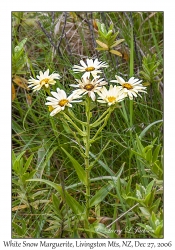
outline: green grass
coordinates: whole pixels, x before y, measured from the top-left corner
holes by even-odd
[[[85,167],[83,158],[68,127],[57,117],[50,117],[48,109],[45,103],[47,94],[42,91],[35,93],[14,83],[16,97],[12,103],[12,148],[15,156],[11,163],[24,167],[28,159],[32,156],[31,162],[24,173],[17,170],[12,169],[12,238],[86,238],[90,237],[99,238],[161,238],[163,234],[162,228],[155,229],[155,218],[161,222],[163,214],[162,207],[163,207],[162,194],[159,190],[162,186],[161,163],[163,155],[162,148],[163,139],[161,122],[151,126],[139,141],[138,136],[151,124],[163,118],[163,103],[160,85],[162,79],[163,57],[163,12],[157,12],[153,14],[149,12],[116,12],[92,13],[93,18],[105,23],[107,29],[112,22],[115,32],[119,31],[117,39],[126,39],[116,50],[127,53],[129,61],[110,53],[95,50],[92,39],[92,31],[96,40],[98,36],[97,32],[94,28],[90,31],[88,23],[92,23],[91,14],[83,12],[72,14],[67,12],[65,31],[61,38],[65,19],[61,12],[52,13],[48,12],[12,12],[12,27],[13,47],[17,46],[23,39],[27,38],[23,52],[24,64],[14,73],[28,80],[31,76],[35,78],[39,71],[45,71],[48,67],[51,72],[58,72],[62,77],[53,88],[62,87],[69,95],[73,89],[68,84],[75,84],[74,74],[72,70],[72,66],[79,63],[80,59],[98,55],[99,59],[108,63],[110,68],[104,69],[104,76],[108,82],[115,78],[116,73],[126,79],[132,76],[141,79],[145,83],[149,81],[140,74],[143,69],[143,58],[149,54],[152,58],[155,53],[160,63],[155,70],[157,77],[152,80],[147,87],[147,94],[143,94],[132,102],[126,99],[112,113],[105,127],[99,134],[100,138],[90,146],[90,163],[97,159],[91,171],[91,198],[96,194],[98,198],[103,197],[100,202],[91,208],[90,217],[94,222],[89,225],[90,233],[85,230],[82,217],[77,215],[71,201],[72,197],[83,207],[85,203],[85,187],[81,184],[76,172],[69,158],[61,148],[65,149],[83,168]],[[98,103],[92,110],[92,123],[106,110],[106,106]],[[72,110],[79,120],[86,121],[85,112],[82,105],[75,104]],[[135,233],[135,229],[147,226],[154,228],[154,232]],[[123,217],[110,227],[114,233],[105,234],[105,228],[119,216]],[[122,165],[124,168],[117,182],[108,179],[116,176]],[[154,185],[147,193],[142,190],[141,185],[145,188],[154,180]],[[64,193],[50,186],[48,181],[61,186]],[[161,146],[157,158],[154,153],[159,144]],[[33,182],[26,180],[39,178],[44,181]],[[121,236],[114,232],[118,227],[122,230]],[[106,192],[104,187],[112,185],[110,191]],[[98,234],[93,231],[98,227],[102,230]],[[97,128],[91,128],[91,132],[94,136]],[[47,35],[35,21],[39,21]],[[105,197],[97,193],[101,188]],[[27,103],[29,94],[31,99],[31,104]],[[138,193],[143,197],[138,201]],[[105,149],[98,159],[98,154]],[[23,151],[23,156],[16,157]],[[128,232],[124,229],[133,228]],[[62,38],[59,48],[57,46]],[[133,206],[133,210],[127,212]],[[150,201],[147,196],[151,196]],[[155,206],[150,211],[151,206]]]

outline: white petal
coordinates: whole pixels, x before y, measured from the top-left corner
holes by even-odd
[[[136,81],[139,80],[134,78],[135,77],[132,77],[127,81],[130,83],[136,82],[133,80],[135,79]]]
[[[46,102],[45,105],[55,106],[58,105],[58,101],[57,103],[50,102]]]
[[[61,96],[60,98],[60,95],[56,92],[51,91],[51,94],[58,100],[60,100]]]
[[[78,68],[77,66],[77,68],[73,68],[73,71],[76,72],[84,72],[85,70],[85,68],[83,67]]]
[[[96,97],[93,91],[90,91],[90,96],[93,101],[95,101]]]
[[[72,107],[72,104],[68,103],[64,106]]]
[[[84,70],[84,67],[78,65],[74,65],[73,68],[74,69],[80,69]]]
[[[96,66],[97,67],[99,63],[98,59],[97,57],[94,61],[94,66]]]
[[[81,101],[83,100],[75,100],[71,101],[71,103],[83,102]]]
[[[57,73],[52,73],[51,76],[53,79],[60,79],[62,77]]]
[[[97,98],[97,102],[104,103],[106,103],[106,101],[98,99]]]
[[[81,61],[80,59],[80,64],[85,68],[87,68],[87,66],[82,59]]]
[[[58,92],[59,99],[66,99],[67,97],[66,92],[64,90],[60,89],[57,88],[57,94]],[[51,93],[52,93],[52,92],[51,91]]]
[[[79,84],[70,84],[69,86],[77,88],[79,88]]]
[[[42,79],[44,78],[44,75],[42,71],[39,71],[39,75],[40,73],[39,78]]]
[[[39,85],[35,86],[34,85],[33,90],[40,90],[41,88],[41,86]]]
[[[98,72],[99,74],[103,72],[100,70],[95,70],[91,72],[91,73],[95,79],[96,78],[100,76],[97,76]]]
[[[118,83],[118,81],[116,80],[111,80],[110,82]]]
[[[32,84],[28,86],[29,88],[35,86],[35,84]]]
[[[131,92],[129,91],[128,90],[128,95],[130,100],[134,99],[133,98],[133,96]]]
[[[88,67],[92,67],[95,66],[92,59],[87,59],[86,62],[87,60],[87,65]]]
[[[90,76],[90,72],[85,72],[82,77],[83,78],[89,78]]]
[[[55,85],[56,81],[54,80],[50,80],[49,79],[48,84]]]
[[[137,95],[135,91],[131,90],[129,91],[131,92],[133,96],[137,97]]]
[[[125,83],[125,81],[122,77],[115,75],[116,78],[121,85],[124,83]]]
[[[44,77],[48,77],[49,75],[49,69],[47,69],[44,73]]]
[[[54,116],[55,115],[62,110],[60,106],[57,107],[57,108],[53,110],[50,114],[50,116]]]
[[[50,96],[45,99],[52,102],[58,102],[58,99],[56,98],[54,98]]]

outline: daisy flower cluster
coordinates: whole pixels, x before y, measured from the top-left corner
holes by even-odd
[[[115,75],[116,80],[112,80],[109,82],[120,84],[118,85],[110,85],[108,90],[104,85],[108,85],[108,82],[104,81],[104,78],[100,78],[100,74],[102,73],[102,68],[108,67],[108,64],[106,62],[102,62],[97,59],[90,59],[86,58],[86,63],[82,60],[80,60],[80,65],[74,65],[73,68],[74,73],[83,73],[81,79],[75,79],[77,83],[75,84],[70,84],[71,87],[75,88],[68,97],[66,93],[63,89],[57,88],[55,92],[51,91],[52,98],[51,96],[46,98],[47,102],[44,105],[48,105],[51,111],[50,115],[53,116],[63,110],[67,107],[72,107],[71,103],[76,102],[81,102],[84,95],[88,95],[94,102],[96,99],[96,94],[98,95],[97,102],[102,103],[106,103],[110,106],[122,101],[127,97],[131,100],[135,97],[140,96],[139,92],[143,92],[146,93],[145,88],[141,83],[143,81],[133,77],[132,77],[126,82],[122,77]],[[49,76],[49,68],[43,73],[40,71],[36,78],[38,79],[31,78],[28,82],[34,91],[39,91],[42,87],[47,88],[56,83],[55,79],[61,79],[60,75],[57,73],[53,73]]]
[[[122,101],[123,99],[127,97],[131,100],[138,95],[141,96],[138,92],[145,92],[146,87],[145,87],[141,84],[142,80],[137,79],[133,77],[132,77],[127,81],[125,81],[122,77],[115,75],[116,80],[112,80],[109,82],[113,82],[121,85],[110,85],[109,89],[108,89],[103,85],[105,85],[109,84],[107,82],[103,81],[103,77],[101,80],[99,74],[103,72],[100,69],[104,67],[108,67],[107,63],[103,62],[99,62],[97,58],[93,61],[92,59],[88,59],[87,58],[86,63],[82,60],[80,62],[81,66],[77,65],[73,65],[73,70],[75,73],[79,73],[79,72],[83,73],[82,78],[82,80],[75,80],[79,83],[70,85],[71,86],[78,89],[73,91],[75,93],[82,95],[88,94],[94,102],[96,98],[95,93],[97,93],[99,97],[98,97],[97,101],[101,103],[107,103],[109,106]],[[93,79],[90,79],[92,75]]]

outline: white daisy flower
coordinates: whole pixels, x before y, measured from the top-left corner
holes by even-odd
[[[107,88],[103,86],[98,93],[98,94],[100,97],[96,100],[101,103],[106,103],[110,106],[116,103],[120,102],[125,98],[125,94],[124,94],[122,89],[118,86],[114,85],[116,86],[110,85],[109,90],[105,89]]]
[[[135,97],[137,97],[138,94],[141,98],[141,95],[137,92],[141,92],[148,93],[145,91],[143,91],[147,88],[145,87],[141,84],[139,84],[143,81],[138,79],[137,79],[133,77],[130,78],[129,81],[126,82],[122,77],[115,75],[117,76],[115,76],[117,80],[112,80],[109,82],[115,82],[120,84],[121,85],[120,88],[123,89],[123,93],[124,92],[126,96],[128,96],[131,101],[133,99],[133,95]]]
[[[54,110],[50,113],[50,116],[54,116],[55,115],[61,111],[65,109],[66,105],[68,107],[72,107],[72,104],[70,103],[76,102],[80,102],[81,100],[72,101],[74,100],[72,99],[76,99],[81,97],[74,93],[72,93],[68,98],[66,92],[64,90],[57,88],[57,92],[51,92],[51,93],[53,97],[50,97],[50,96],[45,99],[49,101],[50,102],[46,102],[45,105],[48,105],[52,107],[50,110]]]
[[[83,78],[80,80],[76,79],[76,82],[77,80],[78,84],[71,84],[70,86],[77,88],[80,88],[78,89],[73,91],[73,93],[77,93],[79,95],[84,94],[82,95],[88,94],[88,95],[94,102],[96,98],[95,93],[96,92],[98,92],[102,87],[104,85],[109,84],[105,81],[103,81],[103,78],[99,79],[100,78],[95,78],[91,80],[87,78]]]
[[[108,67],[108,64],[104,62],[98,61],[97,57],[93,62],[93,59],[88,59],[87,57],[86,62],[86,63],[82,60],[80,60],[80,64],[83,66],[74,65],[73,67],[73,71],[77,73],[80,72],[85,72],[82,77],[87,78],[91,77],[90,76],[91,73],[93,77],[96,77],[98,73],[102,73],[102,71],[98,69],[105,67]]]
[[[41,74],[36,76],[37,79],[34,79],[32,76],[31,79],[29,79],[28,83],[30,84],[29,87],[33,87],[31,88],[35,91],[39,91],[43,86],[47,88],[50,86],[48,85],[55,85],[56,81],[53,79],[60,79],[60,75],[57,73],[51,73],[53,74],[49,75],[49,69],[47,69],[44,73],[41,71],[38,73]]]

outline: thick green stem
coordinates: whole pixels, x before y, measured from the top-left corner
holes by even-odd
[[[85,146],[85,162],[86,180],[86,213],[85,226],[87,230],[88,228],[88,220],[90,208],[90,168],[89,159],[90,141],[90,120],[91,116],[90,109],[90,100],[89,96],[87,96],[86,103],[86,114],[87,120],[86,129]]]
[[[131,151],[132,143],[133,137],[132,139],[132,134],[133,120],[133,100],[131,100],[129,101],[130,109],[130,137],[129,146],[130,150],[129,157],[129,177],[131,173],[130,174],[131,166],[131,160],[132,152]]]
[[[130,100],[129,104],[130,116],[130,133],[129,150],[130,150],[129,155],[129,175],[130,177],[131,163],[131,158],[132,154],[131,150],[132,142],[132,134],[133,118],[133,100]],[[134,72],[134,46],[133,31],[133,27],[131,27],[131,36],[130,53],[130,77],[132,77]]]

